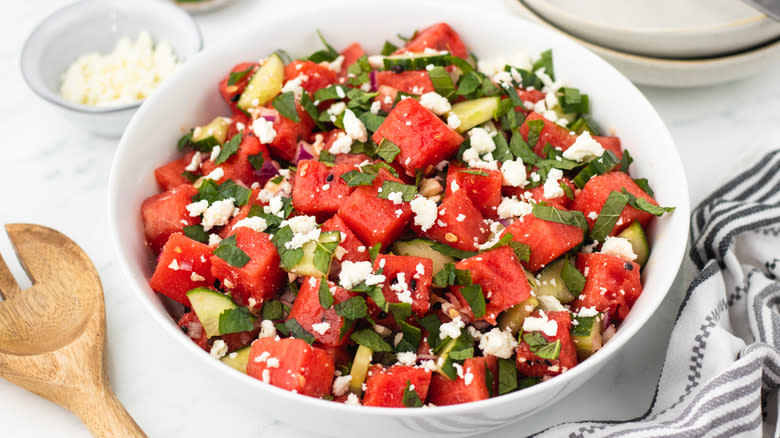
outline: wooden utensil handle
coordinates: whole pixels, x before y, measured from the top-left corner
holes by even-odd
[[[91,394],[78,401],[74,401],[71,409],[83,422],[95,438],[114,438],[118,437],[137,438],[148,438],[116,397],[111,388],[107,386],[97,389]]]

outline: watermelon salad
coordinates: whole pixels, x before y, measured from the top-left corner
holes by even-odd
[[[141,207],[146,242],[156,256],[150,287],[164,297],[183,332],[214,358],[265,383],[308,396],[358,405],[393,407],[439,406],[476,401],[519,390],[566,372],[596,352],[613,335],[642,291],[641,273],[650,251],[644,232],[654,218],[672,210],[658,205],[647,181],[629,174],[632,158],[618,137],[607,135],[589,115],[589,96],[556,77],[551,50],[533,59],[523,55],[479,61],[448,23],[437,23],[416,32],[399,47],[388,41],[378,55],[367,55],[357,42],[338,52],[320,35],[325,48],[299,60],[280,50],[257,62],[238,63],[217,85],[226,104],[223,115],[190,130],[177,143],[182,156],[154,171],[161,192],[146,199]]]

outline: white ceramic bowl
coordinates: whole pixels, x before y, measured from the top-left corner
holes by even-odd
[[[527,5],[546,20],[574,35],[599,45],[628,53],[661,58],[695,58],[723,56],[755,47],[780,37],[780,24],[762,13],[742,2],[733,0],[655,0],[651,2],[624,2],[612,0],[523,0]]]
[[[170,4],[146,0],[131,1],[113,0],[82,0],[58,10],[49,16],[33,30],[24,45],[21,57],[21,67],[24,78],[35,93],[61,110],[68,119],[90,131],[103,135],[120,136],[142,102],[115,106],[99,107],[72,103],[63,99],[59,92],[61,77],[68,67],[81,55],[92,52],[109,53],[120,38],[125,36],[135,39],[141,31],[149,31],[154,41],[167,40],[171,45],[179,61],[183,62],[202,49],[203,42],[199,29],[190,16],[183,11]]]
[[[626,344],[662,302],[678,270],[686,244],[689,210],[687,185],[680,159],[667,129],[649,103],[629,81],[597,56],[555,33],[519,19],[468,8],[422,4],[412,0],[366,2],[349,2],[338,8],[311,10],[265,22],[226,43],[207,48],[171,77],[138,112],[121,141],[114,160],[109,187],[109,222],[120,265],[128,277],[128,291],[142,302],[160,324],[162,333],[180,340],[182,354],[191,356],[191,366],[212,382],[215,389],[210,405],[219,406],[219,400],[250,400],[258,414],[270,416],[311,431],[344,437],[373,436],[460,436],[486,430],[520,420],[574,390],[596,372]],[[153,169],[177,156],[176,143],[184,131],[228,110],[217,91],[217,83],[237,62],[259,59],[282,47],[293,56],[305,55],[321,47],[314,30],[319,28],[332,45],[339,48],[357,40],[371,53],[378,53],[386,39],[393,39],[398,32],[406,34],[437,21],[450,22],[476,54],[485,58],[522,51],[535,54],[553,47],[556,74],[590,94],[595,118],[608,130],[617,133],[635,158],[634,175],[650,178],[660,204],[677,206],[677,211],[657,221],[649,231],[654,251],[645,269],[645,291],[613,339],[591,358],[562,375],[522,391],[474,403],[453,406],[419,409],[394,409],[351,406],[302,396],[265,384],[228,367],[210,357],[181,332],[146,282],[153,270],[144,240],[139,208],[143,199],[157,192]],[[159,372],[176,374],[158,363]],[[252,427],[252,419],[247,417],[247,428]]]

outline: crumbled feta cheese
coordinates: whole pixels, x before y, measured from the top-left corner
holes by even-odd
[[[633,262],[637,257],[630,242],[627,239],[619,237],[607,237],[601,249],[600,253],[616,256],[628,262]]]
[[[253,121],[252,129],[255,134],[259,139],[260,143],[265,144],[271,143],[275,139],[277,134],[273,126],[273,122],[269,121],[262,117],[260,117]]]
[[[439,332],[440,339],[445,339],[448,337],[454,339],[458,338],[460,335],[460,330],[465,327],[465,323],[462,320],[460,315],[455,317],[455,318],[448,322],[440,325],[440,334]]]
[[[340,101],[334,103],[330,105],[326,112],[331,118],[331,120],[335,120],[335,118],[343,112],[344,112],[346,108],[346,104]],[[340,91],[340,88],[336,89]]]
[[[256,216],[252,216],[240,220],[236,222],[232,229],[243,227],[247,227],[257,232],[262,232],[266,230],[267,226],[267,222],[263,218]]]
[[[425,268],[423,264],[422,263],[418,263],[415,267],[415,277],[419,278],[420,277],[425,275]]]
[[[333,395],[338,397],[346,394],[352,379],[352,375],[347,375],[336,377],[333,382],[332,391]]]
[[[511,330],[502,330],[497,327],[486,333],[482,334],[479,340],[479,347],[483,352],[484,355],[493,355],[500,358],[507,359],[511,357],[517,345],[516,337],[512,335]]]
[[[337,73],[341,72],[345,58],[342,54],[334,60],[328,63],[327,64],[328,68],[333,71]]]
[[[396,354],[396,358],[401,365],[409,366],[413,366],[416,364],[417,356],[415,352],[411,351],[407,352],[400,352]]]
[[[212,161],[215,161],[219,155],[221,151],[221,147],[219,145],[215,145],[212,149],[209,159]]]
[[[541,312],[541,317],[526,317],[523,324],[523,331],[527,332],[530,331],[536,331],[541,332],[548,336],[556,336],[558,328],[557,321],[549,319],[545,313]]]
[[[465,215],[461,213],[462,214],[458,214],[457,218],[456,216],[456,221],[461,222],[463,222],[464,221],[466,217]]]
[[[168,268],[172,270],[177,271],[180,269],[178,263],[176,259],[175,259],[171,261],[171,262],[168,266]]]
[[[349,135],[344,134],[340,134],[339,136],[331,145],[329,152],[333,154],[345,154],[350,153],[353,140]]]
[[[361,405],[360,400],[357,395],[353,393],[349,393],[347,400],[344,403],[348,405]]]
[[[458,128],[461,124],[461,122],[459,118],[456,113],[452,113],[448,115],[447,120],[447,124],[449,128],[454,130]]]
[[[585,131],[579,135],[574,143],[562,153],[564,158],[580,162],[586,161],[603,155],[604,149],[601,144],[594,140],[588,131]]]
[[[505,71],[500,71],[493,76],[493,80],[497,82],[501,87],[512,87],[512,77],[510,73]]]
[[[419,101],[422,106],[430,110],[434,113],[441,116],[447,113],[451,110],[451,106],[448,100],[434,91],[432,91],[421,95]]]
[[[190,276],[191,281],[195,282],[204,281],[207,279],[203,276],[202,276],[195,272],[192,272]]]
[[[228,351],[228,347],[226,343],[220,339],[214,340],[214,342],[210,351],[210,355],[215,358],[220,359],[226,355]]]
[[[415,215],[414,218],[414,224],[421,227],[421,231],[426,231],[434,225],[437,217],[437,205],[434,201],[418,195],[410,202],[410,206]]]
[[[341,271],[339,275],[339,284],[344,288],[349,290],[365,280],[367,285],[374,285],[384,282],[386,276],[373,274],[373,266],[371,262],[367,261],[356,262],[344,261],[341,266]]]
[[[465,372],[465,373],[463,377],[465,385],[467,386],[471,384],[474,378],[474,374],[470,372],[470,367],[469,370]]]
[[[486,154],[495,150],[495,144],[491,135],[484,128],[476,127],[469,130],[470,143],[472,148],[479,154]]]
[[[184,207],[189,213],[189,217],[196,217],[200,215],[207,209],[209,205],[208,201],[204,199],[197,202],[191,203]]]
[[[222,240],[220,236],[216,234],[209,234],[209,238],[208,243],[209,246],[215,246],[220,244]]]
[[[503,177],[503,185],[515,187],[524,187],[526,180],[526,168],[521,158],[517,158],[516,160],[508,160],[503,162],[500,169]]]
[[[232,216],[234,209],[234,198],[229,198],[227,199],[213,202],[203,213],[203,218],[201,224],[206,232],[215,226],[221,226],[226,224]]]
[[[330,329],[331,325],[327,322],[323,322],[319,323],[316,323],[311,325],[312,331],[313,331],[321,335],[323,335]]]
[[[594,211],[592,211],[586,216],[590,219],[596,221],[598,217],[598,213]]]
[[[193,155],[193,156],[190,162],[185,168],[184,170],[190,172],[195,172],[199,169],[202,162],[203,155],[201,153],[197,152]]]
[[[306,74],[301,74],[292,79],[287,81],[284,85],[281,90],[282,93],[293,92],[296,99],[300,100],[303,92],[302,84],[310,78]]]
[[[398,205],[403,203],[403,193],[399,192],[392,192],[387,195],[387,199],[392,201],[395,205]]]
[[[344,112],[343,122],[344,128],[347,134],[354,140],[358,141],[363,142],[367,141],[367,131],[364,125],[350,109],[346,109]]]
[[[207,179],[217,181],[223,178],[224,174],[224,171],[222,167],[218,167],[213,170],[207,175],[203,177],[203,179]]]
[[[550,199],[560,198],[558,197],[564,196],[564,192],[560,185],[560,180],[563,176],[563,172],[559,169],[553,168],[549,170],[547,177],[543,186],[543,194],[545,198]]]
[[[278,358],[274,357],[270,357],[266,360],[266,364],[267,368],[279,368],[280,363]]]
[[[497,212],[500,219],[506,219],[514,217],[521,217],[531,213],[533,210],[533,206],[529,203],[518,200],[516,196],[512,196],[511,198],[503,196],[502,201],[498,207]]]
[[[460,187],[459,186],[456,180],[457,179],[453,179],[450,186],[452,192],[454,193],[458,191]]]
[[[305,243],[319,239],[321,231],[317,226],[316,217],[302,215],[287,219],[281,222],[280,227],[289,226],[291,230],[294,234],[290,241],[285,243],[285,247],[288,249],[294,249],[302,247]]]
[[[601,312],[599,312],[595,309],[595,305],[591,307],[584,307],[580,308],[576,315],[578,317],[592,317],[596,316]]]
[[[381,108],[381,102],[377,100],[376,100],[372,102],[372,103],[369,110],[372,114],[378,114]]]

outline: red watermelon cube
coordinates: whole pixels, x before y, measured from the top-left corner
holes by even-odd
[[[285,66],[285,80],[289,81],[304,75],[301,82],[301,87],[311,95],[319,89],[327,87],[336,82],[336,72],[325,66],[311,61],[307,61],[295,60]]]
[[[640,268],[638,264],[626,261],[618,257],[606,254],[594,253],[579,253],[577,260],[577,268],[587,277],[583,290],[573,304],[573,311],[588,307],[594,307],[597,311],[609,314],[612,318],[622,321],[628,314],[632,306],[643,290],[640,277]]]
[[[209,246],[191,239],[179,233],[174,233],[169,238],[160,253],[155,271],[149,282],[152,289],[177,301],[190,308],[190,302],[186,295],[187,291],[197,287],[212,287],[215,279],[211,272],[211,264],[209,260],[211,256],[211,250]]]
[[[493,387],[493,382],[497,377],[497,362],[495,356],[477,357],[466,359],[462,365],[462,375],[453,380],[437,373],[432,376],[428,397],[430,403],[437,406],[451,405],[482,400],[489,398]],[[494,378],[488,382],[487,377],[488,370]]]
[[[440,118],[413,99],[407,98],[398,103],[373,135],[373,140],[379,145],[383,139],[387,139],[399,147],[401,151],[395,160],[404,168],[407,175],[414,176],[418,169],[424,170],[429,166],[433,166],[453,155],[463,141],[463,137],[447,126]]]
[[[528,331],[523,333],[540,333],[548,343],[560,340],[561,344],[560,352],[557,358],[553,359],[542,358],[533,353],[528,343],[523,340],[518,346],[516,352],[516,365],[519,372],[526,376],[536,377],[555,376],[567,371],[577,364],[577,357],[576,348],[570,336],[571,324],[571,314],[567,311],[556,311],[550,312],[536,311],[529,316],[533,318],[539,318],[548,322],[544,324],[550,324],[554,321],[556,327],[556,333],[552,336],[541,331]]]
[[[276,386],[283,389],[318,398],[330,394],[334,370],[334,364],[333,359],[329,353],[323,349],[311,346],[301,339],[289,338],[280,339],[267,337],[258,339],[252,343],[247,366],[247,374],[266,383]]]
[[[222,183],[231,178],[234,182],[249,186],[255,182],[265,183],[255,174],[255,170],[249,160],[250,156],[261,154],[264,160],[270,160],[271,157],[266,146],[261,144],[258,138],[252,133],[242,134],[241,142],[237,151],[221,164],[217,164],[210,159],[204,161],[201,166],[203,174],[207,175],[218,167],[222,168],[224,173],[223,177],[214,182]]]
[[[374,263],[374,272],[382,268],[382,273],[386,278],[382,291],[384,296],[388,303],[410,302],[412,311],[422,318],[428,310],[433,273],[432,262],[430,258],[410,256],[401,256],[389,254],[385,255],[379,254]],[[405,301],[400,300],[403,296]]]
[[[537,218],[531,213],[516,220],[506,228],[502,235],[512,234],[513,240],[529,246],[530,250],[529,262],[522,262],[526,268],[533,272],[537,271],[566,252],[580,244],[583,240],[584,234],[582,229],[576,226],[548,221]]]
[[[486,314],[482,319],[495,326],[497,316],[503,311],[529,298],[531,294],[530,285],[523,269],[513,250],[506,245],[492,250],[484,252],[456,263],[456,268],[471,271],[472,282],[481,286],[486,302]],[[453,289],[464,307],[468,309],[468,304],[460,293],[461,287],[455,285]]]
[[[401,91],[410,94],[421,95],[435,90],[433,84],[427,71],[423,70],[419,71],[405,71],[398,73],[389,70],[385,71],[379,71],[375,72],[376,87],[388,87],[397,91]],[[395,95],[391,98],[395,99]]]
[[[341,330],[345,320],[335,312],[333,307],[324,310],[319,299],[319,291],[321,279],[316,277],[305,277],[287,319],[294,319],[305,329],[315,337],[316,341],[326,346],[341,346],[349,339],[350,331],[341,336]],[[328,286],[334,298],[334,305],[352,298],[353,294],[337,285],[329,282]]]
[[[340,176],[356,168],[350,164],[342,164],[334,166],[329,166],[316,160],[299,160],[292,195],[292,201],[294,209],[303,214],[321,217],[336,213],[345,200],[352,192],[354,188],[349,186]]]
[[[155,169],[154,174],[159,187],[163,191],[168,191],[180,185],[191,183],[188,179],[183,176],[185,169],[190,163],[195,153],[194,151],[188,153],[183,157],[168,163]],[[201,173],[198,169],[195,173]]]
[[[431,379],[431,371],[421,368],[409,366],[395,365],[383,369],[379,364],[369,370],[366,382],[366,388],[363,398],[363,406],[392,407],[405,407],[403,400],[403,395],[407,387],[415,391],[422,402],[426,400]]]
[[[453,28],[444,22],[434,24],[426,28],[416,32],[413,37],[402,48],[394,53],[412,52],[416,53],[423,52],[427,49],[433,49],[441,51],[447,51],[461,58],[468,58],[468,52],[466,47],[459,35]]]
[[[238,109],[237,104],[238,98],[234,97],[242,94],[254,73],[258,68],[258,64],[253,62],[244,62],[236,65],[230,72],[231,73],[248,72],[232,85],[228,85],[230,74],[226,75],[219,83],[219,90],[221,95],[224,100],[230,107],[233,114],[243,113]]]
[[[221,283],[224,288],[230,291],[232,297],[239,305],[254,307],[259,306],[263,301],[272,297],[282,286],[286,279],[286,275],[279,266],[280,258],[276,249],[267,234],[255,231],[246,227],[239,227],[229,234],[236,237],[236,246],[249,256],[250,260],[242,267],[235,267],[216,255],[211,255],[212,273]]]
[[[155,253],[159,252],[171,234],[182,231],[183,227],[200,223],[200,217],[191,217],[185,207],[191,203],[191,198],[199,192],[190,184],[182,184],[170,190],[150,197],[142,202],[141,211],[146,241],[151,246]]]
[[[478,249],[478,245],[486,241],[489,236],[489,230],[480,211],[470,199],[466,191],[461,189],[446,196],[438,208],[437,220],[429,229],[424,231],[417,225],[413,223],[413,229],[419,234],[461,250],[473,251]]]
[[[340,231],[342,240],[339,246],[345,250],[339,259],[338,252],[335,254],[337,261],[349,261],[356,262],[369,260],[369,249],[349,228],[340,216],[336,214],[322,224],[322,232],[335,231]]]

